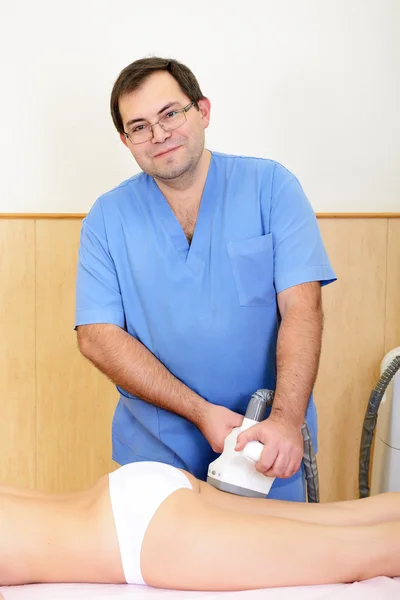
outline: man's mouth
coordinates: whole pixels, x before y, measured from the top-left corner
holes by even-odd
[[[160,157],[168,154],[174,151],[180,147],[181,146],[177,146],[175,147],[166,149],[160,152],[153,156],[153,158]]]

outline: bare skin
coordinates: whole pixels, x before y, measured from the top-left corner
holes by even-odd
[[[148,585],[165,588],[203,590],[234,590],[281,586],[349,582],[381,575],[400,576],[400,494],[393,493],[349,502],[313,505],[271,500],[247,499],[223,493],[187,474],[194,490],[178,489],[162,503],[148,526],[142,546],[141,565],[143,576]],[[104,476],[89,489],[79,493],[54,495],[8,487],[0,488],[0,585],[60,582],[125,583],[109,494],[108,476]]]

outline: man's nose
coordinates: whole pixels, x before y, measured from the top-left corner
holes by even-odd
[[[171,133],[172,132],[166,132],[159,124],[151,125],[152,135],[151,141],[154,143],[161,143],[165,141],[166,139],[170,137]]]

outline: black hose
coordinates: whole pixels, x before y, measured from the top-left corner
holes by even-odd
[[[372,441],[376,425],[379,407],[387,387],[394,376],[400,368],[400,355],[394,358],[382,374],[374,390],[371,392],[363,425],[360,447],[359,470],[359,492],[360,498],[368,497],[370,494],[369,480],[370,458]]]
[[[308,427],[306,420],[302,427],[302,431],[304,446],[303,462],[307,486],[307,497],[309,503],[320,503],[319,486],[319,477],[316,457],[310,433]]]

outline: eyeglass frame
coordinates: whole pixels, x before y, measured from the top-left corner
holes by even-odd
[[[133,142],[129,136],[128,132],[122,131],[126,137],[132,143],[130,144],[136,145],[144,143],[150,140],[153,136],[153,127],[158,125],[166,132],[172,131],[176,129],[182,125],[179,125],[170,130],[166,130],[160,122],[164,117],[160,117],[162,118],[154,124],[148,123],[151,131],[151,134],[149,138],[140,142]],[[177,110],[172,109],[175,112],[184,114],[185,118],[185,122],[187,122],[186,114],[192,107],[196,105],[196,102],[192,101],[191,103],[181,109]]]

